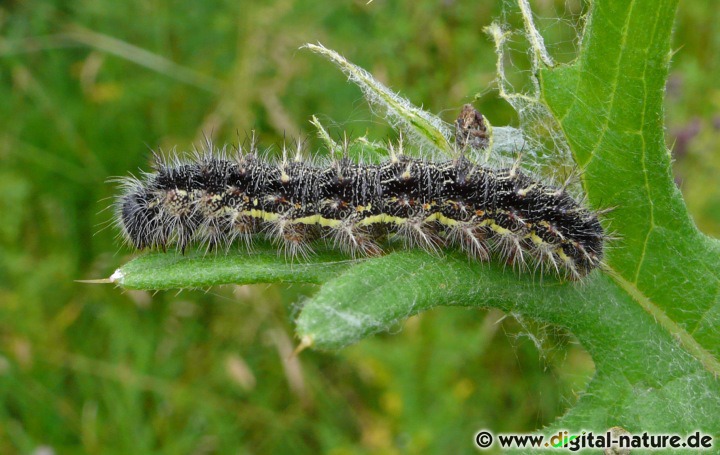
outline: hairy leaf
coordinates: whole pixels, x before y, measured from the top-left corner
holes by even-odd
[[[347,75],[349,79],[360,87],[370,103],[383,109],[388,119],[395,126],[401,128],[409,134],[411,139],[415,139],[421,147],[425,145],[449,154],[452,150],[449,140],[451,136],[450,130],[446,126],[439,118],[415,106],[386,87],[366,71],[348,61],[335,51],[328,49],[321,45],[307,44],[306,48],[327,58],[336,65]]]

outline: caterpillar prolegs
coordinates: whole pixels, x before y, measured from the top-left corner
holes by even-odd
[[[122,193],[116,201],[117,222],[127,242],[137,249],[164,249],[173,245],[183,251],[191,244],[201,242],[209,247],[228,246],[240,238],[249,245],[257,235],[271,236],[290,259],[311,254],[313,242],[323,238],[353,256],[380,255],[388,238],[401,238],[406,246],[435,251],[447,246],[458,246],[474,260],[487,261],[493,256],[510,263],[535,266],[570,279],[580,279],[601,264],[606,236],[596,213],[582,205],[563,188],[544,183],[515,166],[496,169],[475,163],[460,152],[456,158],[436,161],[411,157],[398,152],[382,163],[372,164],[353,161],[347,155],[320,164],[300,158],[271,160],[258,154],[254,145],[232,155],[209,146],[188,160],[175,156],[169,159],[157,158],[153,172],[122,179]],[[488,136],[481,115],[468,104],[456,122],[456,144],[459,150],[486,147]]]

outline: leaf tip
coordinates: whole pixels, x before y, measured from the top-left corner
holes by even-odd
[[[322,53],[330,51],[321,43],[319,42],[317,43],[306,43],[302,45],[299,49],[307,49],[314,52],[318,53]]]
[[[82,279],[74,280],[74,282],[88,284],[106,284],[113,283],[113,281],[109,278],[103,278],[101,279]]]
[[[293,358],[298,356],[301,352],[314,345],[314,341],[312,335],[303,335],[298,345],[289,357],[289,358]]]
[[[117,269],[109,278],[95,279],[78,280],[74,280],[75,282],[89,284],[112,284],[114,283],[121,284],[124,275],[120,269]]]
[[[121,269],[117,269],[110,277],[111,282],[121,284],[123,280],[124,276],[124,274]]]

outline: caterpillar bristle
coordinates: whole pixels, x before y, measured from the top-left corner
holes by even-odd
[[[546,183],[522,170],[519,157],[510,167],[498,169],[472,162],[463,152],[446,161],[415,158],[405,154],[403,139],[388,145],[389,160],[375,165],[350,160],[347,136],[342,143],[342,155],[336,154],[325,165],[304,154],[305,141],[297,140],[276,159],[269,158],[267,152],[259,152],[254,133],[231,153],[227,147],[217,149],[208,138],[199,150],[194,150],[189,158],[176,153],[153,153],[153,172],[118,179],[121,193],[116,202],[116,221],[126,241],[135,249],[163,249],[173,245],[183,252],[195,243],[206,252],[229,252],[234,243],[241,242],[249,252],[257,234],[269,237],[288,260],[307,260],[314,252],[313,246],[320,238],[353,257],[381,255],[384,239],[399,238],[407,248],[421,248],[438,256],[446,245],[460,248],[473,260],[488,261],[493,255],[515,270],[554,274],[568,280],[580,279],[602,264],[606,235],[597,215],[568,193],[569,177],[560,187]],[[460,150],[487,146],[487,131],[479,113],[465,109],[456,123],[456,145]]]

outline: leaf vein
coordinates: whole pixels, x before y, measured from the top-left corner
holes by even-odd
[[[651,194],[651,190],[648,175],[649,174],[646,161],[647,155],[647,146],[644,134],[648,95],[646,77],[648,66],[648,59],[644,58],[643,73],[641,78],[643,90],[643,106],[641,110],[640,133],[640,137],[642,142],[641,153],[641,161],[643,177],[648,201],[650,205],[650,219],[647,233],[643,242],[642,252],[638,261],[633,282],[637,285],[640,276],[640,272],[646,256],[648,243],[651,235],[655,228],[655,206]],[[654,35],[659,21],[658,11],[656,11],[655,17],[655,21],[653,22],[652,35]],[[649,49],[645,49],[646,53]]]
[[[624,22],[621,35],[621,40],[617,60],[614,67],[614,75],[611,86],[611,96],[609,106],[607,110],[608,113],[613,112],[620,76],[620,63],[623,58],[627,42],[627,33],[629,26],[630,20],[636,2],[633,0],[630,4],[629,10]],[[605,115],[602,125],[602,129],[595,144],[590,147],[589,157],[585,165],[586,167],[590,165],[606,135],[610,122],[610,115]]]

